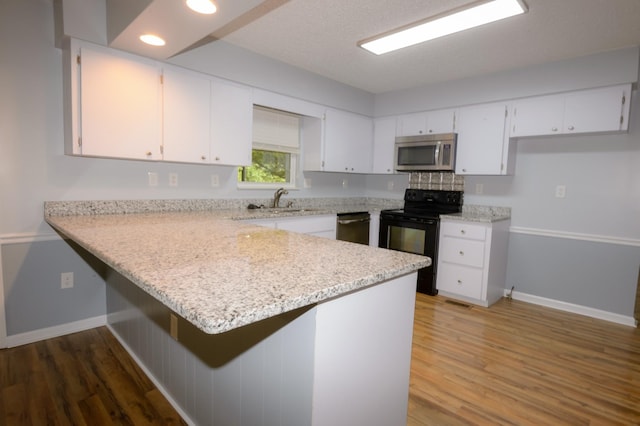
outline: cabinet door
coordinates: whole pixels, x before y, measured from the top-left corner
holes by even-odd
[[[325,116],[324,147],[324,171],[359,173],[369,173],[371,169],[371,156],[373,137],[373,121],[368,117],[342,111],[328,109]]]
[[[617,86],[572,93],[566,96],[564,120],[564,129],[565,133],[582,133],[616,131],[622,130],[623,121],[623,99],[625,99],[624,87]]]
[[[455,110],[451,109],[444,110],[437,110],[428,112],[427,117],[427,133],[431,134],[446,133],[450,133],[454,131],[455,114]]]
[[[418,135],[427,133],[427,114],[423,112],[419,113],[407,114],[398,117],[397,121],[397,125],[396,132],[397,136],[407,136]]]
[[[104,51],[99,48],[81,47],[80,84],[81,155],[146,160],[161,160],[161,100],[160,67],[153,61],[116,51]]]
[[[170,161],[196,163],[208,163],[210,147],[210,121],[211,85],[210,78],[205,75],[178,68],[166,67],[163,72],[163,160]]]
[[[213,79],[211,87],[211,163],[216,164],[240,166],[251,165],[253,106],[252,93],[251,89],[219,81]]]
[[[506,147],[508,140],[506,136],[507,114],[507,105],[500,103],[494,103],[462,108],[458,112],[458,116],[456,124],[456,130],[458,134],[456,161],[456,173],[474,175],[497,175],[506,174]]]
[[[539,97],[523,99],[516,101],[513,111],[511,122],[510,136],[515,137],[546,135],[558,134],[562,132],[563,115],[565,102],[563,95],[552,95]]]
[[[386,117],[374,120],[373,154],[372,169],[372,173],[387,174],[394,173],[394,150],[396,130],[396,117]]]

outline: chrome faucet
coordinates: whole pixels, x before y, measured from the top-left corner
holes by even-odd
[[[272,208],[278,208],[279,206],[279,202],[282,195],[284,195],[288,194],[288,191],[283,188],[280,188],[275,191],[274,196]]]

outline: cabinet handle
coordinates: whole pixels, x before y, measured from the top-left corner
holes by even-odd
[[[464,256],[464,252],[463,251],[459,251],[460,256]]]
[[[152,156],[152,152],[151,151],[147,151],[146,154],[148,156]]]
[[[468,170],[465,168],[463,168],[462,171],[465,172]]]
[[[458,285],[461,285],[462,284],[462,280],[458,279],[457,282]]]
[[[569,125],[568,130],[573,131],[574,130],[574,126],[570,126]]]
[[[466,231],[463,229],[461,229],[460,232],[462,235],[466,234]]]
[[[551,130],[554,132],[557,132],[558,130],[558,128],[557,127],[553,127]]]
[[[215,160],[218,161],[220,160],[220,157],[215,157]]]
[[[206,156],[202,155],[204,156],[201,156],[201,158],[202,160],[206,160]]]

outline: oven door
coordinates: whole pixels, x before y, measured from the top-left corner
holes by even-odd
[[[382,211],[380,219],[379,247],[394,250],[422,255],[430,257],[432,261],[432,265],[418,271],[418,276],[417,291],[423,293],[432,295],[436,295],[437,291],[435,285],[435,277],[437,261],[437,246],[438,238],[439,220],[435,218],[430,219],[420,218],[409,218],[386,214]]]

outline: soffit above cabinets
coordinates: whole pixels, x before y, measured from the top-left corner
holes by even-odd
[[[524,0],[528,7],[528,13],[379,56],[374,55],[357,46],[358,41],[420,19],[473,3],[475,0],[215,0],[219,10],[214,15],[199,15],[185,6],[185,0],[53,0],[54,4],[63,4],[65,9],[64,18],[65,35],[94,42],[159,60],[166,60],[198,46],[198,59],[217,53],[216,45],[230,45],[375,94],[404,90],[450,81],[508,71],[640,45],[640,0]],[[156,32],[168,41],[164,47],[146,46],[137,39],[144,32]]]
[[[198,14],[187,7],[184,0],[106,0],[106,6],[108,46],[155,59],[164,60],[199,42],[204,44],[215,40],[214,33],[256,18],[282,3],[282,0],[215,0],[219,10],[211,15]],[[147,45],[139,41],[139,35],[150,33],[161,36],[166,42],[166,46],[156,47]]]

